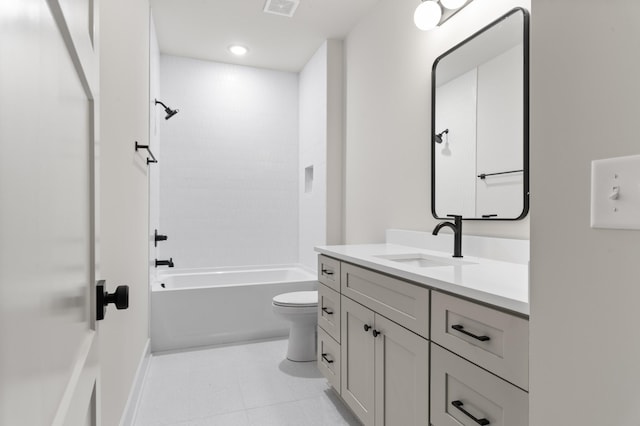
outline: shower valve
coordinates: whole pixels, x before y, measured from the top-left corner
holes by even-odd
[[[155,231],[154,229],[154,247],[157,247],[157,242],[160,241],[165,241],[168,239],[167,235],[164,235],[158,234],[157,228]]]

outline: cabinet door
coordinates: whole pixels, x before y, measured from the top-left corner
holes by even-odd
[[[318,339],[317,348],[317,362],[318,368],[331,385],[333,386],[338,393],[341,393],[341,385],[340,381],[341,367],[341,360],[340,345],[328,334],[320,327],[317,327],[317,334]]]
[[[322,284],[318,286],[318,325],[324,329],[329,335],[339,343],[340,343],[340,319],[341,315],[340,306],[340,300],[341,294]]]
[[[423,426],[429,424],[429,345],[428,341],[380,315],[375,315],[375,328],[377,336],[375,340],[375,360],[376,364],[375,391],[375,426],[392,426],[396,425],[409,426]]]
[[[431,340],[436,343],[524,389],[528,391],[528,376],[529,324],[527,320],[472,302],[434,291],[432,295],[432,319]]]
[[[431,423],[436,426],[476,426],[480,424],[495,426],[528,426],[528,394],[521,389],[437,345],[431,343]]]
[[[348,405],[366,426],[374,426],[374,358],[375,340],[372,334],[374,323],[374,313],[368,309],[346,297],[341,296],[341,356],[342,365],[341,380],[341,395]]]
[[[323,255],[318,255],[318,278],[319,282],[338,292],[340,291],[340,280],[341,274],[340,269],[341,265],[340,261],[328,257]]]

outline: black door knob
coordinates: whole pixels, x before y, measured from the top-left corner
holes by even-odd
[[[107,304],[113,303],[118,310],[127,309],[129,305],[129,287],[125,285],[117,287],[114,293],[108,293],[106,290],[106,284],[104,279],[97,282],[96,295],[96,319],[100,320],[104,319]]]

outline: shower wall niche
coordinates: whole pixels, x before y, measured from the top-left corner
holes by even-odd
[[[168,120],[158,119],[160,160],[157,169],[155,200],[151,200],[151,216],[157,216],[158,229],[169,238],[152,250],[151,258],[173,259],[177,268],[200,268],[301,263],[315,269],[314,245],[338,243],[341,237],[327,237],[333,229],[341,229],[341,212],[331,224],[327,218],[328,205],[339,208],[334,201],[328,202],[327,164],[334,164],[339,180],[337,199],[341,201],[341,82],[336,95],[327,95],[329,72],[328,52],[339,49],[341,59],[341,42],[324,43],[301,73],[277,71],[164,55],[160,55],[159,68],[160,82],[158,90],[160,98],[181,112]],[[305,186],[305,169],[313,165],[313,186]],[[329,122],[331,99],[340,120]],[[335,151],[329,162],[328,146],[340,145]]]

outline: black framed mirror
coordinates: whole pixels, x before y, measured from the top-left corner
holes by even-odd
[[[519,220],[527,215],[529,208],[529,14],[524,8],[515,8],[437,58],[432,67],[431,205],[433,217],[446,220],[448,214],[462,215],[464,219],[481,220]]]

